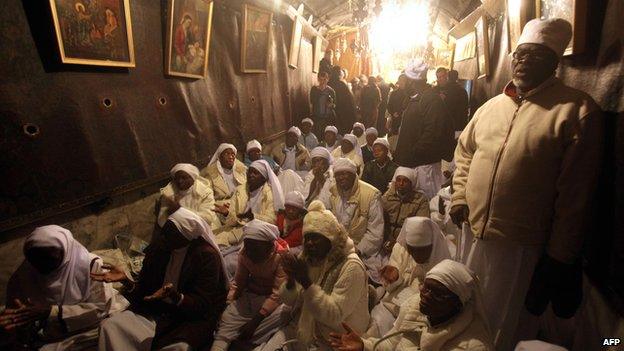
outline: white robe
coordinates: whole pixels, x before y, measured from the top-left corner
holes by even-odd
[[[441,188],[444,181],[444,177],[442,173],[441,166],[441,162],[437,162],[431,164],[419,166],[415,168],[418,177],[418,181],[419,185],[424,192],[426,196],[429,200],[433,198],[438,192]]]

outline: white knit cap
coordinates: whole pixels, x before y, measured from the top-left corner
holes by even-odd
[[[251,239],[270,242],[277,240],[279,236],[279,231],[278,227],[273,224],[258,219],[254,219],[243,226],[243,239]]]
[[[303,195],[298,191],[291,191],[285,195],[285,205],[288,205],[296,207],[301,209],[305,209],[305,200]]]
[[[572,37],[572,25],[567,21],[560,18],[553,18],[549,19],[533,19],[526,24],[518,41],[517,47],[522,44],[530,43],[543,45],[549,48],[557,54],[557,56],[562,57]]]
[[[260,142],[254,139],[254,140],[249,141],[246,146],[246,152],[248,152],[252,149],[256,148],[262,151],[262,146]]]
[[[339,158],[334,162],[333,169],[334,173],[342,171],[345,171],[350,172],[354,174],[357,174],[357,166],[350,159],[344,158]]]
[[[408,62],[407,68],[406,66],[405,70],[405,74],[409,79],[418,80],[427,80],[427,75],[428,67],[426,63],[421,59],[413,59]]]
[[[334,134],[338,135],[338,131],[337,127],[333,126],[327,126],[324,131],[326,132],[329,131],[334,133]]]
[[[366,129],[363,123],[359,122],[355,122],[352,127],[352,129],[359,128],[363,131]]]
[[[343,140],[347,140],[348,141],[352,144],[354,148],[358,146],[358,143],[357,138],[355,135],[351,134],[346,134],[343,136]]]
[[[324,236],[328,239],[335,245],[338,240],[343,241],[347,240],[348,236],[343,226],[338,221],[333,213],[325,208],[324,204],[319,200],[314,200],[308,207],[308,212],[304,218],[302,231],[304,235],[312,232],[320,234]]]
[[[327,148],[319,146],[311,150],[310,155],[310,159],[313,159],[318,157],[326,159],[329,163],[330,165],[333,164],[333,158],[331,154]]]
[[[293,133],[299,137],[300,137],[302,133],[300,129],[298,127],[294,126],[292,126],[288,131],[288,133]]]
[[[377,136],[378,136],[378,132],[376,128],[372,127],[370,127],[366,129],[365,134],[368,135],[372,135],[370,134]]]
[[[182,171],[186,173],[194,179],[196,179],[199,177],[200,173],[197,167],[191,164],[185,163],[178,163],[170,170],[171,177],[174,177],[175,175],[178,171]]]
[[[301,122],[301,124],[305,123],[309,123],[312,127],[314,124],[314,123],[312,119],[310,118],[304,118]]]
[[[383,145],[388,151],[390,150],[390,146],[389,142],[385,139],[381,138],[378,138],[374,141],[373,146],[379,144],[379,145]]]

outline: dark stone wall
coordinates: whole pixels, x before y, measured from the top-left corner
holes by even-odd
[[[240,36],[243,1],[219,0],[215,1],[207,78],[198,80],[164,76],[167,0],[130,0],[136,64],[134,69],[61,65],[48,2],[23,0],[6,0],[0,13],[0,187],[0,231],[90,203],[103,201],[130,188],[139,188],[163,179],[172,165],[178,162],[191,162],[202,168],[219,142],[230,142],[242,147],[249,138],[265,139],[281,131],[308,114],[307,94],[313,82],[312,65],[312,47],[307,39],[303,41],[298,69],[288,68],[287,60],[292,22],[285,14],[274,13],[268,74],[240,74]],[[23,128],[29,122],[40,128],[40,133],[35,139],[25,135]],[[112,102],[111,108],[103,106],[104,98]],[[246,1],[258,4],[273,2]]]

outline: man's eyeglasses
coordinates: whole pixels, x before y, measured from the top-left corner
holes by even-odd
[[[517,61],[543,61],[547,58],[546,54],[538,52],[518,51],[516,51],[512,53],[512,55],[513,59]]]

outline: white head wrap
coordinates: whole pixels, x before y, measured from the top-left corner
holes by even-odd
[[[364,132],[366,128],[365,127],[363,123],[359,122],[355,122],[352,127],[352,130],[356,129],[354,128],[359,128]]]
[[[302,134],[301,130],[297,127],[295,126],[293,126],[289,128],[288,133],[293,133],[298,137],[300,137]]]
[[[348,141],[352,144],[354,148],[357,148],[358,146],[357,137],[353,134],[346,134],[343,136],[343,140],[347,140]]]
[[[63,259],[59,267],[47,275],[43,275],[26,260],[22,264],[15,273],[24,298],[29,297],[35,302],[43,303],[45,302],[56,305],[72,305],[84,301],[89,297],[91,280],[90,275],[90,258],[88,250],[75,239],[70,231],[57,225],[49,225],[36,228],[26,239],[24,246],[24,252],[31,248],[38,247],[54,247],[63,250]]]
[[[397,238],[397,242],[405,247],[407,245],[414,247],[420,247],[432,245],[431,255],[427,261],[431,266],[443,260],[451,258],[450,252],[444,235],[436,224],[429,217],[410,217],[405,219],[400,232]]]
[[[210,166],[212,164],[219,160],[219,158],[223,151],[224,151],[231,148],[236,155],[237,151],[236,147],[232,144],[226,143],[221,143],[213,155],[209,163]],[[220,162],[219,165],[220,167]]]
[[[333,126],[327,126],[324,131],[326,132],[329,131],[334,133],[334,134],[338,135],[338,131],[337,127]]]
[[[526,23],[526,24],[518,41],[516,48],[521,44],[530,43],[543,45],[549,48],[556,53],[558,57],[562,57],[572,37],[572,25],[567,21],[560,18],[552,18],[550,19],[534,19]]]
[[[563,347],[538,340],[527,340],[523,341],[520,341],[515,348],[514,351],[567,351],[567,349]]]
[[[305,199],[303,195],[298,191],[291,191],[285,195],[285,205],[290,205],[301,209],[305,209]]]
[[[378,136],[378,132],[376,128],[374,127],[370,127],[366,129],[365,134],[368,135],[372,134],[373,135]]]
[[[171,169],[170,174],[172,178],[173,178],[178,171],[182,171],[186,173],[190,176],[195,180],[199,177],[200,173],[197,167],[191,164],[185,163],[178,163]]]
[[[309,123],[312,127],[314,124],[314,123],[312,119],[310,118],[305,118],[301,121],[302,125],[304,123]]]
[[[318,157],[324,158],[324,159],[328,160],[330,166],[333,162],[333,158],[330,152],[324,147],[322,147],[318,146],[320,147],[315,147],[310,153],[310,158],[312,159]]]
[[[246,146],[246,152],[248,152],[252,149],[257,148],[261,151],[262,151],[262,146],[260,142],[254,139],[254,140],[249,141]]]
[[[439,282],[449,289],[453,293],[458,296],[464,306],[471,301],[474,303],[476,312],[481,318],[489,335],[489,328],[483,304],[483,299],[479,281],[475,274],[464,265],[450,259],[445,259],[439,263],[426,273],[425,279],[433,279]]]
[[[405,167],[399,166],[396,170],[393,177],[392,182],[395,182],[397,177],[399,176],[403,176],[407,178],[411,181],[412,185],[412,188],[416,191],[418,190],[419,186],[418,181],[418,177],[416,171],[412,168]]]
[[[336,173],[342,171],[347,171],[357,175],[357,167],[354,162],[346,158],[339,158],[334,161],[333,169],[334,173]]]
[[[217,244],[216,243],[210,225],[205,220],[195,213],[183,207],[182,206],[167,218],[175,225],[178,230],[186,239],[190,241],[201,238],[210,244],[216,251],[219,255],[221,261],[223,273],[226,278],[226,288],[230,278],[226,268],[225,262]]]
[[[277,226],[272,224],[258,219],[254,219],[243,226],[244,239],[252,239],[262,241],[273,242],[279,238],[279,230]]]
[[[266,160],[261,159],[252,162],[249,167],[253,168],[260,172],[270,185],[272,191],[274,207],[275,211],[279,210],[284,209],[284,197],[281,185],[278,178],[273,171],[271,167]]]
[[[408,62],[407,68],[406,66],[405,71],[405,76],[413,80],[427,80],[427,75],[428,67],[426,63],[421,59],[413,59]]]

